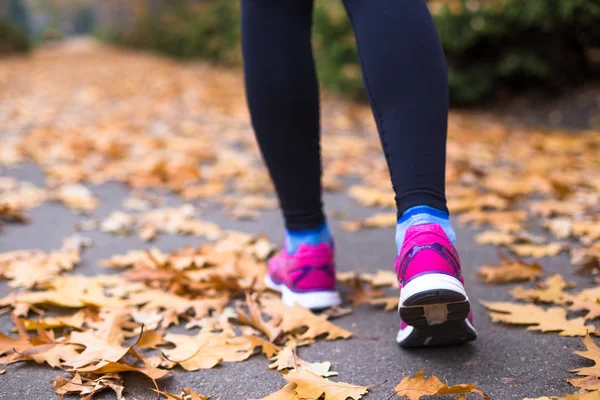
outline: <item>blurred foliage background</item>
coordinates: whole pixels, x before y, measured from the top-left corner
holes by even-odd
[[[469,105],[535,89],[554,93],[600,77],[600,0],[428,0],[445,49],[449,68],[451,98],[453,105]],[[57,39],[72,34],[92,34],[121,45],[151,50],[186,59],[199,58],[226,65],[241,64],[239,24],[239,0],[0,0],[0,53],[28,50],[31,42]],[[365,98],[352,29],[340,0],[316,0],[314,35],[314,47],[322,84],[328,89],[355,98]]]

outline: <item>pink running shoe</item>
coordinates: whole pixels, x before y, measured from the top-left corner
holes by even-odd
[[[292,256],[284,249],[278,254],[269,260],[268,272],[265,278],[265,282],[268,287],[281,293],[283,303],[291,307],[295,304],[311,309],[325,309],[341,303],[341,299],[336,287],[336,275],[334,263],[334,252],[333,247],[325,243],[317,245],[302,244]]]
[[[456,250],[441,227],[435,223],[412,226],[408,229],[395,266],[401,289],[399,311],[401,319],[400,330],[397,336],[397,343],[404,347],[441,346],[456,344],[476,340],[476,331],[472,323],[469,299],[465,291],[459,257]]]

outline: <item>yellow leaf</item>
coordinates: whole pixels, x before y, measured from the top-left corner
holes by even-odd
[[[288,382],[296,384],[295,391],[300,399],[317,399],[323,396],[325,400],[335,400],[343,398],[350,398],[354,400],[361,399],[363,395],[367,393],[369,386],[359,386],[341,382],[334,382],[308,371],[301,372],[290,372],[283,376]]]

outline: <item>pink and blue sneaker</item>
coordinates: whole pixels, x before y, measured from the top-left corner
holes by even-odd
[[[266,285],[271,289],[281,292],[283,303],[289,306],[296,304],[311,309],[325,309],[340,304],[341,299],[336,287],[336,274],[334,262],[334,246],[327,243],[301,244],[292,255],[288,252],[286,247],[269,261],[268,272],[265,278]]]
[[[401,289],[399,307],[399,313],[401,318],[400,329],[397,336],[397,343],[404,347],[439,346],[451,345],[476,340],[476,331],[473,325],[469,299],[465,291],[459,257],[455,248],[442,227],[434,223],[427,223],[408,227],[395,266]]]

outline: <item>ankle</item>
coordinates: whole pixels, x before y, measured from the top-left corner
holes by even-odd
[[[304,230],[286,230],[285,241],[285,245],[286,249],[289,254],[294,254],[302,244],[317,245],[324,243],[332,245],[333,241],[331,233],[326,221],[320,226],[315,228]]]
[[[412,226],[433,223],[439,225],[444,230],[450,241],[454,244],[456,239],[456,235],[449,219],[449,215],[444,211],[428,206],[423,205],[413,207],[405,211],[397,222],[396,233],[396,242],[399,253],[403,244],[405,236],[406,230]]]

